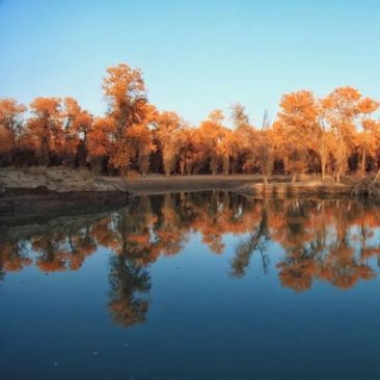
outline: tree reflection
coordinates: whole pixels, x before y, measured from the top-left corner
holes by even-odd
[[[137,323],[142,323],[146,321],[146,315],[149,305],[148,299],[143,298],[143,294],[149,291],[151,287],[149,274],[146,269],[132,261],[125,255],[111,257],[110,262],[111,267],[110,276],[111,291],[109,296],[110,300],[108,306],[114,322],[119,325],[127,327]]]
[[[250,232],[247,240],[240,242],[236,248],[236,254],[231,262],[232,270],[231,272],[233,276],[238,277],[244,276],[249,265],[251,256],[257,250],[261,255],[264,274],[268,271],[269,259],[265,252],[265,244],[270,238],[270,233],[268,227],[268,203],[266,202],[260,204],[256,203],[258,210],[254,209],[255,215],[258,215],[258,221]]]
[[[19,271],[31,264],[31,260],[28,254],[28,251],[24,242],[20,241],[9,240],[5,237],[4,241],[0,241],[0,279],[4,278],[6,272],[12,272]]]
[[[223,254],[227,246],[226,234],[236,236],[231,264],[231,276],[240,277],[248,275],[253,254],[259,254],[258,260],[265,274],[272,263],[283,287],[299,292],[310,289],[316,282],[324,282],[341,289],[350,289],[361,280],[369,280],[376,276],[373,266],[380,262],[380,210],[378,204],[344,200],[251,199],[229,192],[212,191],[203,193],[181,193],[134,197],[125,208],[107,213],[55,219],[46,223],[11,227],[2,226],[0,237],[0,279],[4,279],[7,273],[21,270],[32,265],[46,273],[61,271],[77,271],[101,246],[110,252],[109,269],[110,292],[107,302],[111,317],[118,325],[127,326],[146,321],[149,305],[149,291],[152,285],[148,267],[162,256],[174,256],[180,254],[193,234],[198,234],[211,253]]]
[[[297,291],[301,291],[310,289],[317,266],[316,257],[317,250],[315,249],[317,245],[312,243],[313,231],[315,229],[308,224],[309,217],[308,212],[314,208],[314,202],[301,202],[297,200],[289,200],[284,203],[283,214],[283,224],[281,230],[277,233],[278,239],[285,251],[285,258],[276,266],[280,269],[279,278],[281,282],[285,287],[289,287]]]
[[[297,226],[292,226],[293,222],[288,219],[288,225],[283,232],[281,243],[286,252],[286,257],[277,265],[280,269],[279,276],[283,285],[298,291],[309,289],[314,279],[324,280],[342,289],[348,289],[355,285],[359,279],[366,280],[374,277],[375,273],[367,263],[364,253],[369,251],[373,252],[372,248],[364,248],[365,243],[362,239],[360,247],[352,232],[358,229],[358,222],[370,216],[370,209],[366,209],[363,204],[350,201],[331,201],[323,200],[318,202],[312,202],[304,209],[302,214],[307,219]],[[290,237],[286,234],[286,230],[291,231]]]

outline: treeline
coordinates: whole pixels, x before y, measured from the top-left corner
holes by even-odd
[[[380,119],[377,114],[380,103],[363,95],[352,87],[339,87],[323,98],[316,98],[312,92],[303,90],[285,94],[280,101],[280,111],[272,123],[265,116],[261,126],[253,126],[244,107],[239,102],[232,106],[230,115],[234,128],[227,128],[222,110],[215,110],[197,126],[190,126],[175,112],[159,110],[148,101],[146,87],[140,70],[131,68],[124,63],[108,69],[102,85],[108,106],[104,117],[95,117],[81,107],[74,98],[39,97],[26,106],[12,99],[0,99],[0,166],[12,165],[17,166],[43,165],[50,166],[87,167],[98,173],[126,175],[130,173],[190,174],[205,173],[213,174],[260,173],[267,177],[274,173],[291,174],[294,179],[302,173],[320,173],[323,179],[326,175],[334,175],[338,182],[341,176],[349,172],[364,174],[378,169],[380,162]]]

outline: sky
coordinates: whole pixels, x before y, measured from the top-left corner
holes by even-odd
[[[349,85],[355,87],[364,95],[380,100],[380,1],[374,0],[137,0],[0,0],[0,98],[14,98],[27,105],[37,96],[75,97],[84,108],[96,115],[102,114],[107,110],[101,84],[107,68],[123,62],[142,70],[150,101],[160,109],[176,111],[194,126],[216,108],[226,112],[228,122],[232,103],[240,102],[245,106],[253,124],[260,127],[265,109],[272,121],[275,117],[282,94],[302,89],[311,90],[318,96],[325,96],[336,87]]]

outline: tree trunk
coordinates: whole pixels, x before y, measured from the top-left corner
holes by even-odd
[[[366,155],[364,151],[361,157],[360,173],[363,178],[365,176],[366,168]]]
[[[326,159],[323,154],[323,156],[321,158],[321,173],[322,181],[324,181],[326,176]]]

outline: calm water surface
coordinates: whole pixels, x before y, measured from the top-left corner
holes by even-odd
[[[209,192],[137,197],[125,208],[107,213],[70,217],[58,217],[44,222],[0,224],[0,379],[316,379],[380,379],[380,289],[379,285],[380,229],[380,205],[346,200],[255,200],[228,193]]]

